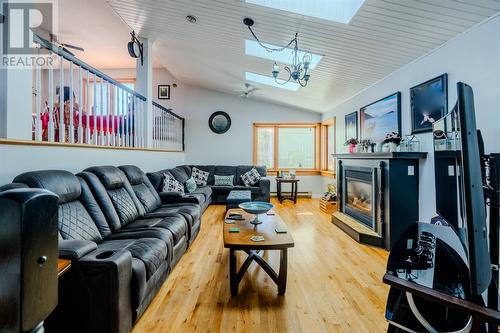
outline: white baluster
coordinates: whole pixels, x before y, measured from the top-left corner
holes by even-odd
[[[116,137],[115,124],[115,120],[117,104],[116,105],[115,100],[117,103],[117,97],[116,93],[117,91],[116,86],[112,85],[112,89],[111,87],[112,92],[111,105],[112,103],[111,110],[111,125],[112,142],[112,146],[117,146]]]
[[[83,107],[82,109],[83,103],[82,99],[83,93],[83,86],[82,69],[83,68],[79,67],[78,74],[79,89],[78,94],[78,143],[83,143],[83,132],[82,121],[82,117]]]
[[[36,105],[35,126],[35,141],[42,141],[42,134],[41,111],[41,92],[42,94],[41,87],[41,67],[37,65],[36,67],[35,78],[35,86],[36,96],[35,101]]]
[[[49,80],[48,89],[48,94],[49,102],[48,109],[49,107],[48,113],[49,111],[48,133],[48,141],[53,142],[55,134],[54,127],[54,86],[53,71],[52,62],[48,62],[48,82]]]
[[[86,144],[90,144],[90,139],[91,135],[90,130],[90,109],[91,111],[90,104],[90,75],[88,69],[86,72],[86,94],[85,109],[86,117],[85,138],[85,142]]]
[[[70,99],[69,126],[68,133],[69,141],[70,143],[74,143],[74,134],[75,132],[74,121],[74,79],[73,66],[73,62],[70,62],[70,68],[69,66],[70,76],[69,90],[70,95]]]
[[[105,89],[105,81],[101,78],[99,89],[100,87],[100,105],[99,112],[100,122],[99,139],[100,145],[105,145],[104,138],[104,126],[105,108],[104,101],[105,101],[104,97]]]
[[[95,146],[96,145],[98,144],[97,137],[97,86],[97,76],[98,75],[94,74],[93,78],[93,86],[92,107],[93,125],[92,142]]]
[[[59,92],[59,142],[64,144],[65,140],[65,124],[64,95],[64,58],[60,57],[60,69]]]

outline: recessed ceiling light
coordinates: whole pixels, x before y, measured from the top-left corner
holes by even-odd
[[[245,77],[247,81],[251,81],[275,87],[292,91],[296,91],[300,88],[300,84],[293,82],[287,82],[284,84],[278,84],[273,77],[263,75],[250,72],[245,72]]]
[[[307,0],[309,1],[301,0],[246,0],[247,3],[253,4],[294,13],[302,15],[309,16],[341,23],[348,24],[360,8],[365,1],[366,0]]]
[[[186,19],[189,23],[193,23],[193,24],[197,22],[197,18],[193,15],[188,15],[187,14]]]
[[[292,65],[291,61],[293,60],[294,52],[293,48],[287,48],[280,52],[269,52],[262,48],[257,41],[251,40],[245,40],[245,51],[246,55],[254,56],[266,59],[269,59],[279,63]],[[314,54],[309,52],[305,52],[300,50],[298,52],[299,59],[302,60],[303,56],[307,53],[311,55],[311,62],[309,67],[312,71],[316,67],[321,60],[323,56],[318,54]],[[279,48],[280,46],[265,43],[262,44],[270,48]]]

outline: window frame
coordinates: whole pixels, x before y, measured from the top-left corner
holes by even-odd
[[[292,168],[279,168],[279,128],[310,128],[314,129],[314,144],[315,148],[314,157],[314,168],[294,168],[294,169],[298,175],[319,175],[321,172],[321,156],[322,158],[321,149],[321,123],[253,123],[253,163],[257,164],[257,156],[258,136],[257,132],[259,128],[273,128],[274,133],[273,148],[273,163],[274,167],[267,169],[268,174],[272,175],[277,174],[278,171],[287,171]]]
[[[336,160],[334,159],[333,169],[328,169],[328,155],[336,153],[336,132],[337,134],[336,125],[336,119],[334,116],[333,118],[326,120],[321,123],[321,175],[331,177],[336,177]],[[332,125],[334,129],[333,142],[333,151],[328,153],[328,143],[329,139],[328,134],[328,128]]]

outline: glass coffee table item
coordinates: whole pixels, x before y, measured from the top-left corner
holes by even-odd
[[[247,202],[239,204],[239,208],[250,214],[254,214],[255,218],[254,219],[250,221],[250,223],[255,225],[260,224],[263,222],[259,220],[259,214],[265,214],[275,206],[271,203],[265,202],[253,201],[255,202]]]

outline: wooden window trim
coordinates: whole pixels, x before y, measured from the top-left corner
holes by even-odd
[[[328,154],[329,156],[328,147],[328,143],[329,139],[328,134],[328,129],[330,126],[334,126],[333,149],[332,155],[336,150],[336,119],[335,117],[326,120],[321,123],[321,158],[322,156],[321,165],[321,176],[334,177],[336,176],[336,163],[334,163],[333,169],[328,169]]]
[[[278,171],[289,171],[290,168],[278,168],[279,158],[279,134],[277,129],[282,128],[314,128],[315,154],[315,168],[295,168],[297,175],[321,175],[321,161],[322,157],[321,152],[321,123],[253,123],[253,165],[257,164],[257,147],[258,143],[257,138],[257,134],[258,128],[274,128],[273,136],[274,134],[273,151],[273,168],[269,168],[267,171],[269,175],[276,175]]]

